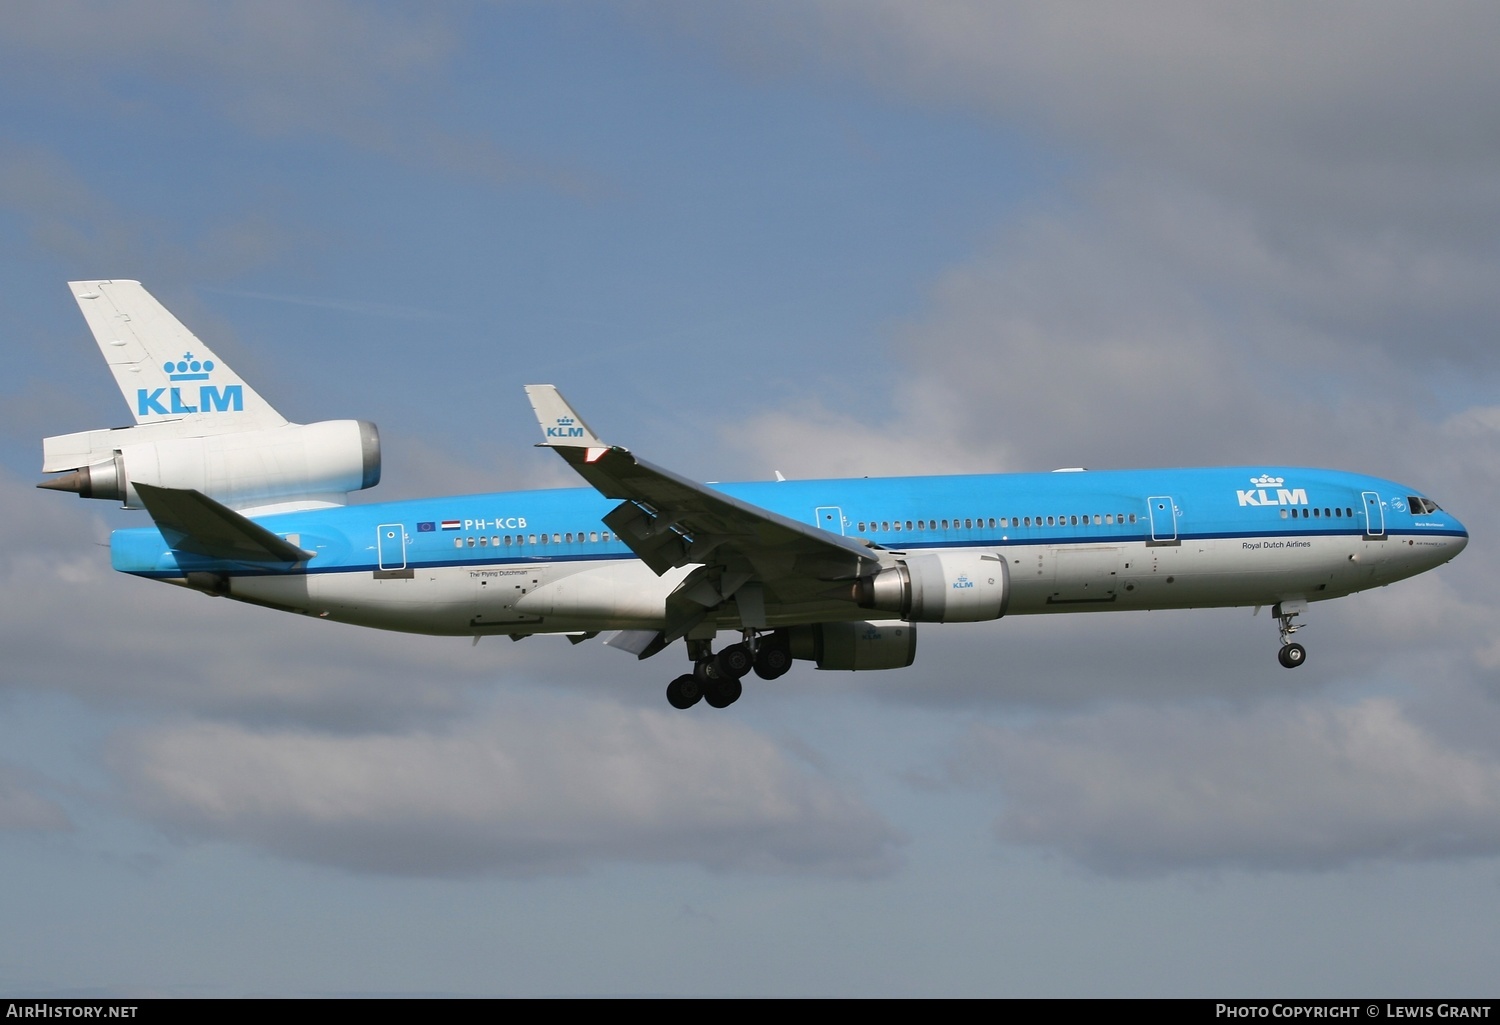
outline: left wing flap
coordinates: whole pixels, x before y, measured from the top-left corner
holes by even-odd
[[[136,483],[135,487],[153,520],[173,549],[210,558],[240,562],[275,563],[297,563],[313,559],[314,553],[306,551],[245,517],[195,490],[168,488]]]

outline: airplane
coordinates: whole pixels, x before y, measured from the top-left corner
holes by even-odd
[[[740,697],[748,674],[774,680],[802,660],[826,670],[896,669],[914,664],[918,623],[978,622],[1031,614],[1221,607],[1270,607],[1279,629],[1281,666],[1300,667],[1307,650],[1293,639],[1310,604],[1408,578],[1447,563],[1468,545],[1465,526],[1418,490],[1370,475],[1281,465],[888,478],[697,483],[603,441],[551,384],[526,387],[546,447],[559,455],[589,486],[349,505],[349,494],[380,482],[379,432],[367,421],[289,422],[134,280],[95,280],[69,283],[136,424],[44,439],[43,487],[145,509],[155,526],[113,531],[111,563],[118,571],[274,609],[379,629],[454,636],[565,634],[574,644],[608,632],[607,644],[645,660],[681,640],[692,667],[666,687],[670,705],[727,707]]]

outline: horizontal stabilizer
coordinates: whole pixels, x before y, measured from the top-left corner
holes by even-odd
[[[307,561],[314,555],[195,490],[166,488],[137,483],[135,487],[148,511],[170,546],[179,551],[226,561],[287,564]]]

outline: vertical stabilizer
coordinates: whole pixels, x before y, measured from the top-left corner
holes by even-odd
[[[137,424],[182,422],[182,437],[276,427],[287,421],[137,282],[124,280],[71,281],[72,291]]]

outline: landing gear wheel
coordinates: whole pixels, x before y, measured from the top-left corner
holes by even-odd
[[[724,708],[738,700],[742,693],[742,685],[739,679],[730,679],[712,681],[703,687],[703,697],[712,708]]]
[[[698,660],[695,664],[692,674],[699,684],[705,687],[721,678],[713,656]]]
[[[788,648],[775,644],[765,644],[757,651],[754,662],[754,670],[761,679],[773,680],[785,674],[791,667],[793,661]]]
[[[685,674],[675,679],[667,686],[666,694],[669,702],[674,708],[686,709],[697,703],[703,695],[703,690],[698,680],[691,674]]]
[[[753,657],[748,647],[743,644],[735,644],[721,650],[713,661],[719,678],[737,680],[747,674],[752,669]]]
[[[1300,643],[1288,643],[1281,648],[1278,655],[1278,660],[1283,667],[1290,669],[1300,667],[1306,659],[1306,650]]]

